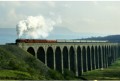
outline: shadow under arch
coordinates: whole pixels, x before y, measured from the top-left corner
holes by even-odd
[[[81,49],[79,45],[77,48],[77,61],[78,65],[77,63],[78,67],[78,76],[81,76],[82,74],[82,60]]]
[[[99,68],[102,68],[102,58],[101,47],[99,45],[98,49],[98,53],[99,59]]]
[[[96,64],[96,69],[98,69],[99,65],[98,53],[98,49],[96,45],[95,48],[95,58],[96,62],[95,66]]]
[[[110,47],[111,46],[107,46],[106,49],[106,58],[107,68],[109,65],[109,59],[110,51],[109,53]]]
[[[83,45],[82,51],[82,55],[83,63],[83,71],[86,72],[87,70],[87,60],[86,62],[87,58],[86,49]]]
[[[47,58],[47,66],[51,68],[52,69],[54,69],[54,59],[53,48],[52,47],[48,47],[47,52],[47,56],[46,54]]]
[[[92,63],[91,63],[93,71],[95,68],[95,50],[93,46],[91,48],[91,57]]]
[[[91,69],[91,55],[90,48],[91,47],[87,46],[87,62],[89,72]]]
[[[29,47],[27,50],[27,52],[28,52],[34,56],[35,56],[35,52],[33,47]]]
[[[114,61],[114,46],[111,46],[111,52],[109,57],[110,61],[110,66]]]
[[[38,51],[37,52],[37,58],[43,62],[44,64],[45,62],[45,52],[43,47],[39,47]]]
[[[61,55],[61,51],[60,47],[57,47],[55,51],[55,60],[56,66],[56,70],[62,73],[62,64]]]
[[[112,53],[112,46],[107,46],[107,60],[108,66],[110,66],[112,61],[111,55]]]
[[[104,69],[106,67],[105,62],[105,46],[102,46],[102,53],[103,65]]]
[[[75,74],[75,51],[73,47],[74,46],[71,46],[69,51],[70,55],[70,70],[74,72]]]
[[[68,48],[65,46],[63,49],[63,67],[64,69],[68,69]]]
[[[108,49],[107,51],[107,46],[105,46],[105,68],[107,68],[108,61],[107,58],[107,53]]]

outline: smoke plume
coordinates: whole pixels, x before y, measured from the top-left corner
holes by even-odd
[[[41,16],[33,16],[35,17],[31,16],[28,16],[27,19],[19,21],[16,27],[18,37],[21,38],[23,37],[28,38],[38,39],[39,38],[46,38],[53,29],[53,25],[54,26],[59,23],[61,23],[61,19],[59,17],[58,20],[53,20],[49,18],[46,18],[40,15]]]

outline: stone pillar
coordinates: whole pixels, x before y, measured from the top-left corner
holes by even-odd
[[[92,66],[92,55],[91,48],[93,47],[90,47],[90,61],[91,71],[93,69]]]
[[[70,50],[69,52],[70,48],[68,48],[68,69],[70,72]]]
[[[45,64],[47,67],[47,47],[44,48],[45,52]]]
[[[37,60],[37,50],[39,50],[35,47],[33,47],[35,52],[35,57]]]
[[[77,56],[77,49],[74,45],[75,57],[74,56],[75,61],[74,65],[75,63],[75,75],[78,76],[78,69]]]
[[[88,61],[87,56],[87,47],[85,47],[86,51],[86,71],[88,71],[88,62],[87,59]]]
[[[55,58],[56,60],[55,55],[55,51],[56,47],[55,46],[51,48],[53,48],[53,56],[54,62],[53,60],[54,65],[53,67],[55,71],[56,69],[56,63]]]
[[[94,61],[94,67],[96,70],[96,56],[95,51],[95,47],[93,48],[94,50],[94,59],[93,57]]]
[[[94,69],[98,69],[98,50],[96,45],[95,48],[95,64],[96,62],[95,66],[96,68]]]

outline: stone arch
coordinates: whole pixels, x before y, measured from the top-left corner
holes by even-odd
[[[95,58],[96,62],[95,66],[96,64],[96,69],[98,69],[99,65],[98,53],[98,49],[96,45],[95,48]]]
[[[82,53],[83,65],[83,71],[86,72],[87,70],[87,58],[86,49],[84,45],[82,49]]]
[[[35,56],[35,52],[33,47],[29,47],[27,50],[27,52],[28,52],[34,56]]]
[[[92,64],[92,68],[94,71],[95,67],[95,51],[93,45],[91,48],[91,54]]]
[[[53,48],[52,47],[48,47],[47,52],[47,56],[46,54],[47,58],[47,66],[53,69],[54,69],[54,57]]]
[[[45,62],[45,52],[43,47],[39,47],[37,53],[37,58],[43,62],[44,64]]]
[[[69,65],[68,64],[68,48],[65,46],[63,49],[63,67],[64,69],[68,69]]]
[[[102,58],[101,47],[99,45],[98,49],[98,53],[99,59],[99,68],[102,68]]]
[[[75,74],[75,51],[73,47],[74,46],[71,46],[69,51],[70,57],[70,70],[74,72]]]
[[[82,74],[82,60],[81,49],[79,45],[77,48],[77,61],[78,65],[77,63],[78,67],[78,76],[81,76]]]
[[[90,48],[91,47],[87,46],[87,62],[89,72],[91,69],[91,53]]]
[[[62,55],[61,57],[61,51],[60,47],[57,47],[55,51],[55,60],[56,70],[60,72],[62,72],[62,57],[61,59]]]

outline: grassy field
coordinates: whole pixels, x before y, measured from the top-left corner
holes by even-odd
[[[96,69],[98,70],[89,71],[85,73],[80,77],[82,77],[88,80],[120,80],[120,59],[119,59],[108,68],[105,68],[104,70]]]
[[[18,47],[14,45],[1,45],[0,48],[0,79],[23,79],[32,80],[30,79],[34,80],[34,79],[36,80],[50,78],[47,72],[48,72],[49,68],[43,64],[43,63],[34,57],[30,54]]]

